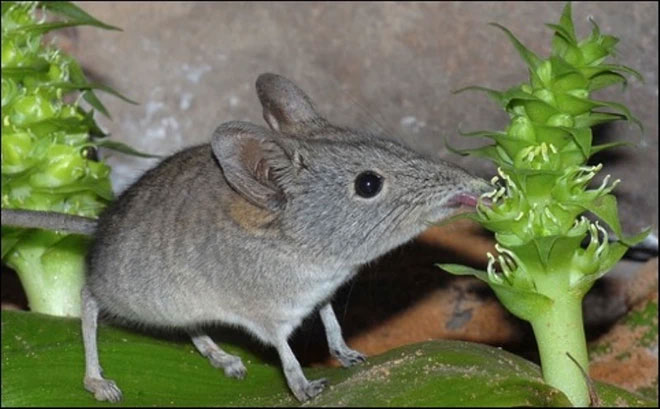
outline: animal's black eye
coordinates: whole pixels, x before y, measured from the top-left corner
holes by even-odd
[[[366,171],[361,173],[356,177],[355,182],[355,190],[357,194],[361,197],[366,198],[370,198],[376,196],[380,191],[382,187],[383,178],[379,175],[371,171]]]

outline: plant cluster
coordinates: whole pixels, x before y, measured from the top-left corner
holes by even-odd
[[[72,57],[55,47],[43,44],[43,35],[53,30],[80,25],[90,25],[106,29],[119,30],[115,27],[102,23],[69,2],[2,2],[2,102],[1,106],[2,128],[2,207],[61,212],[94,218],[113,198],[109,166],[96,158],[96,148],[103,146],[133,154],[139,153],[119,143],[108,140],[94,120],[94,109],[108,116],[108,112],[93,91],[98,89],[132,102],[105,85],[92,83],[87,80],[79,63]],[[57,315],[79,316],[80,290],[83,278],[83,260],[89,238],[44,230],[12,228],[2,226],[2,261],[17,271],[26,292],[31,310]],[[48,21],[47,14],[63,17],[64,21]],[[86,110],[80,105],[81,98],[93,108]]]
[[[624,143],[594,144],[592,129],[595,125],[623,119],[642,125],[622,104],[592,98],[590,93],[614,84],[626,84],[626,73],[642,79],[637,72],[627,66],[606,63],[606,58],[612,55],[618,38],[601,33],[597,24],[591,20],[594,29],[586,39],[578,40],[575,33],[570,3],[565,6],[558,24],[547,24],[554,32],[551,55],[544,60],[528,49],[507,29],[498,24],[492,24],[505,32],[529,68],[529,82],[501,91],[474,86],[461,89],[484,91],[510,115],[510,123],[505,131],[479,131],[463,135],[491,138],[494,144],[456,152],[488,158],[496,164],[498,173],[492,180],[495,189],[478,199],[477,212],[468,216],[495,233],[497,256],[487,253],[489,261],[486,272],[448,263],[440,267],[456,274],[472,274],[488,283],[502,303],[515,315],[531,323],[537,339],[545,381],[565,392],[573,404],[584,405],[590,403],[584,372],[589,368],[582,318],[581,301],[595,281],[612,268],[630,246],[643,239],[647,231],[633,237],[624,237],[618,217],[616,198],[611,192],[620,180],[611,181],[608,174],[596,189],[588,185],[602,168],[602,164],[591,166],[586,163],[595,153]],[[611,242],[602,222],[616,234],[618,241]],[[593,222],[582,215],[589,211],[601,220]]]

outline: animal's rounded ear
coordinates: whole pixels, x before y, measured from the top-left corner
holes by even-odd
[[[278,183],[279,178],[285,176],[290,169],[295,166],[295,162],[290,159],[296,155],[287,152],[279,141],[277,134],[265,128],[250,123],[238,121],[233,121],[221,125],[215,130],[211,143],[212,150],[222,169],[225,177],[230,186],[252,203],[261,207],[274,211],[281,209],[286,201],[285,193]]]
[[[327,121],[318,114],[311,100],[301,89],[288,79],[279,75],[271,73],[264,73],[259,76],[256,82],[256,88],[258,96],[263,107],[263,116],[268,125],[275,131],[298,136],[302,136],[313,130],[327,126]]]

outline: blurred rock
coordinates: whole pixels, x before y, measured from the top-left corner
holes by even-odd
[[[467,93],[452,96],[451,91],[472,84],[504,89],[527,79],[527,69],[503,33],[487,24],[495,21],[511,29],[523,43],[540,55],[548,55],[552,33],[543,23],[557,22],[564,4],[529,2],[348,3],[248,2],[244,3],[150,2],[133,3],[81,2],[82,8],[103,21],[123,28],[123,33],[82,26],[70,45],[92,78],[103,80],[142,104],[136,107],[105,94],[101,97],[115,120],[100,122],[117,138],[145,151],[168,154],[190,145],[207,142],[216,126],[228,120],[247,120],[264,124],[253,84],[260,72],[272,71],[291,78],[307,91],[327,118],[340,123],[383,128],[412,147],[452,160],[487,178],[495,173],[490,163],[456,156],[443,147],[445,135],[454,146],[474,146],[484,142],[458,137],[458,130],[504,129],[508,117],[484,95]],[[646,83],[632,80],[623,94],[618,86],[598,93],[597,98],[625,103],[645,125],[644,140],[638,147],[626,147],[606,152],[597,159],[606,161],[599,178],[609,173],[623,181],[616,189],[625,231],[633,233],[650,224],[657,235],[658,205],[658,4],[653,2],[575,2],[572,9],[578,36],[586,36],[592,29],[587,17],[593,17],[603,32],[620,37],[618,61],[641,71]],[[120,190],[155,162],[116,155],[112,158],[115,186]],[[629,124],[615,124],[597,129],[597,143],[617,139],[639,141],[638,129]]]

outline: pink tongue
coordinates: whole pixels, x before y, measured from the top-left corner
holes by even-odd
[[[452,199],[455,203],[471,207],[475,207],[477,204],[477,198],[471,195],[465,194],[466,193],[462,193],[457,195]]]

